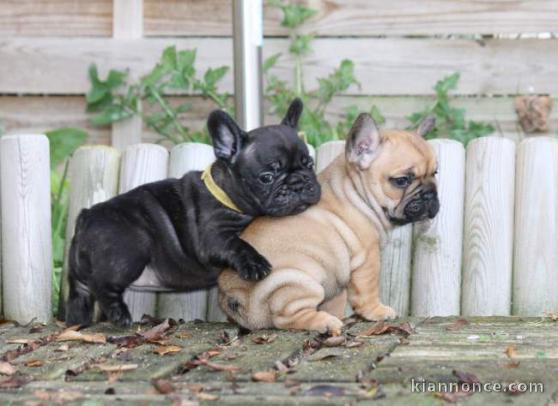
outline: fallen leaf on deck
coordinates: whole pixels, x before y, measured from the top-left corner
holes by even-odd
[[[516,357],[517,355],[517,351],[516,346],[512,345],[509,345],[504,352],[505,353],[507,357],[511,359]]]
[[[120,348],[130,348],[128,349],[134,348],[144,343],[145,341],[144,337],[137,335],[132,336],[111,336],[107,338],[108,343],[116,344]]]
[[[164,379],[153,379],[152,384],[157,391],[161,394],[166,394],[173,393],[175,390],[174,386],[168,380]]]
[[[21,387],[27,384],[30,380],[31,379],[23,376],[14,375],[9,378],[3,381],[0,381],[0,389],[16,389]]]
[[[319,385],[311,388],[305,391],[304,394],[306,396],[322,396],[327,397],[344,396],[345,392],[344,388],[334,386],[330,385]]]
[[[184,339],[191,338],[192,336],[192,334],[186,331],[184,331],[176,333],[175,337],[180,339]]]
[[[252,342],[256,344],[269,344],[276,340],[278,336],[277,334],[270,334],[272,335],[262,334],[264,335],[253,337],[251,338]]]
[[[144,338],[148,341],[159,340],[166,331],[171,327],[169,319],[165,319],[163,322],[157,325],[149,330],[142,332],[138,334]]]
[[[67,344],[63,344],[61,345],[53,351],[58,352],[65,352],[69,350],[69,346]]]
[[[134,370],[138,368],[138,364],[130,364],[114,365],[110,365],[98,364],[94,366],[104,372],[116,372]]]
[[[407,322],[399,324],[387,323],[383,321],[378,321],[380,322],[375,323],[372,327],[357,334],[357,336],[363,337],[395,333],[403,335],[405,337],[407,337],[414,332],[412,326]]]
[[[170,345],[166,346],[161,346],[156,348],[153,352],[159,355],[163,355],[180,352],[182,349],[181,347],[174,345]]]
[[[44,365],[44,361],[39,359],[32,359],[25,361],[24,365],[28,367],[40,367]]]
[[[462,384],[470,384],[468,385],[476,384],[480,383],[480,380],[474,374],[460,371],[456,370],[453,370],[452,373],[455,377],[457,377],[459,383]]]
[[[471,391],[468,392],[464,391],[459,391],[455,392],[436,392],[432,395],[443,400],[450,403],[458,403],[459,400],[466,397],[470,396],[474,393]]]
[[[190,392],[195,394],[200,393],[204,390],[204,386],[201,384],[187,384],[186,387]]]
[[[547,317],[548,317],[553,321],[558,321],[558,313],[546,313]]]
[[[6,362],[0,361],[0,374],[5,375],[12,375],[16,372],[16,368],[11,364],[8,362]]]
[[[6,343],[11,344],[22,344],[27,345],[31,344],[36,341],[34,339],[16,338],[14,339],[10,339],[6,341]]]
[[[336,357],[342,356],[344,353],[344,349],[342,348],[331,347],[331,348],[327,347],[321,349],[314,353],[309,356],[308,356],[307,360],[311,362],[316,361],[320,361]]]
[[[456,320],[449,326],[445,328],[448,331],[456,331],[460,330],[464,327],[470,324],[468,320],[464,319],[461,318]]]
[[[86,334],[79,332],[81,331],[76,331],[72,329],[66,329],[56,337],[55,341],[81,341],[89,343],[106,344],[106,336],[100,333],[94,334]]]
[[[191,362],[194,365],[203,365],[209,368],[217,371],[221,371],[236,372],[240,370],[240,367],[233,365],[223,364],[219,364],[209,361],[206,359],[198,359]]]
[[[110,385],[116,382],[120,379],[122,375],[122,371],[118,371],[114,372],[107,372],[107,384]]]
[[[29,331],[29,334],[38,333],[42,332],[46,326],[47,325],[43,324],[39,323],[32,326]]]
[[[219,396],[203,392],[201,392],[196,395],[198,399],[203,400],[211,401],[220,399],[219,398]]]
[[[346,342],[346,338],[343,336],[333,336],[328,338],[322,342],[322,345],[326,347],[336,347],[344,345]]]
[[[277,371],[275,370],[269,370],[265,371],[261,371],[253,373],[251,379],[256,382],[261,382],[272,383],[276,381],[277,377]]]

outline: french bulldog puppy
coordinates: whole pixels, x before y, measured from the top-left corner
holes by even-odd
[[[347,287],[349,301],[356,313],[369,321],[395,318],[396,312],[379,301],[380,241],[391,227],[435,217],[439,209],[435,176],[437,163],[433,150],[423,137],[434,125],[434,118],[429,118],[420,124],[416,133],[392,130],[380,131],[369,114],[360,114],[348,135],[345,154],[338,157],[318,176],[323,190],[320,202],[300,215],[279,219],[261,218],[254,221],[242,234],[242,238],[251,244],[272,263],[272,273],[260,282],[242,280],[236,273],[226,270],[219,277],[219,304],[228,316],[242,326],[249,329],[270,328],[314,330],[335,335],[341,334],[344,303],[339,307],[331,307],[331,301]]]
[[[248,243],[239,237],[240,232],[257,216],[285,216],[299,213],[320,199],[320,187],[313,170],[313,161],[304,142],[298,137],[297,126],[303,107],[302,102],[297,98],[291,104],[281,124],[258,128],[247,133],[242,130],[229,115],[222,111],[215,111],[209,116],[207,124],[217,160],[205,172],[191,171],[179,179],[168,179],[143,185],[121,195],[82,211],[78,217],[69,255],[69,297],[66,309],[66,325],[91,324],[94,301],[98,301],[103,316],[117,325],[126,326],[131,324],[130,312],[123,301],[123,291],[140,276],[146,265],[150,264],[163,287],[184,291],[210,287],[216,284],[219,272],[226,267],[236,270],[242,279],[260,280],[270,272],[270,263]]]

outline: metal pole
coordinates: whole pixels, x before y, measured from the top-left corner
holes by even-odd
[[[261,67],[262,61],[262,44],[263,40],[262,29],[262,0],[233,0],[233,25],[234,47],[234,63],[235,101],[236,117],[241,127],[248,130],[261,126],[263,121],[263,112],[262,71]]]

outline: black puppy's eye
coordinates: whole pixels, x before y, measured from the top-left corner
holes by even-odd
[[[408,176],[404,176],[400,177],[390,178],[390,182],[396,187],[401,188],[405,188],[409,186],[411,182],[411,178]]]
[[[305,157],[302,159],[302,163],[306,168],[311,169],[315,168],[314,167],[314,162],[312,158],[310,157]]]
[[[263,184],[269,184],[273,182],[273,174],[266,172],[267,173],[260,174],[259,179]]]

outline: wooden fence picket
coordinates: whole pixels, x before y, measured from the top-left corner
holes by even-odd
[[[68,216],[66,231],[66,238],[65,261],[61,281],[61,287],[59,309],[59,316],[64,317],[64,307],[68,292],[68,284],[67,280],[68,270],[68,252],[74,232],[76,219],[80,211],[84,208],[88,208],[95,204],[109,199],[117,194],[118,188],[118,175],[120,159],[120,154],[116,149],[105,146],[84,146],[77,149],[70,161],[69,172],[70,192]]]
[[[157,309],[159,317],[169,317],[186,320],[199,319],[203,320],[207,318],[208,304],[208,292],[206,289],[187,293],[178,292],[166,293],[158,293],[158,300]],[[213,149],[211,146],[197,143],[185,143],[175,147],[171,150],[168,176],[173,177],[181,177],[187,172],[194,170],[203,170],[215,160]]]
[[[120,174],[119,193],[123,193],[143,184],[163,179],[167,177],[168,163],[168,152],[164,147],[154,144],[136,144],[127,147],[122,157]],[[156,309],[156,293],[147,291],[138,291],[131,288],[125,292],[124,299],[128,306],[134,321],[138,321],[142,319],[143,314],[155,315]]]
[[[558,312],[558,140],[550,137],[534,137],[522,141],[518,148],[516,171],[516,194],[514,257],[513,274],[512,311],[513,315],[542,315],[546,312]]]
[[[2,229],[2,266],[4,318],[24,324],[34,319],[41,322],[48,322],[51,317],[52,263],[51,219],[50,202],[50,176],[49,143],[47,137],[42,135],[17,135],[3,136],[0,140],[0,157]]]
[[[512,259],[513,253],[514,195],[515,146],[512,140],[493,136],[480,138],[470,142],[467,148],[466,161],[466,183],[464,229],[462,298],[462,315],[509,315],[511,310]]]
[[[437,153],[439,172],[437,176],[440,201],[440,211],[436,217],[431,223],[417,224],[414,228],[414,253],[412,275],[411,314],[417,316],[435,316],[458,315],[460,310],[461,270],[465,164],[465,151],[462,144],[456,141],[445,139],[436,139],[429,142]]]

